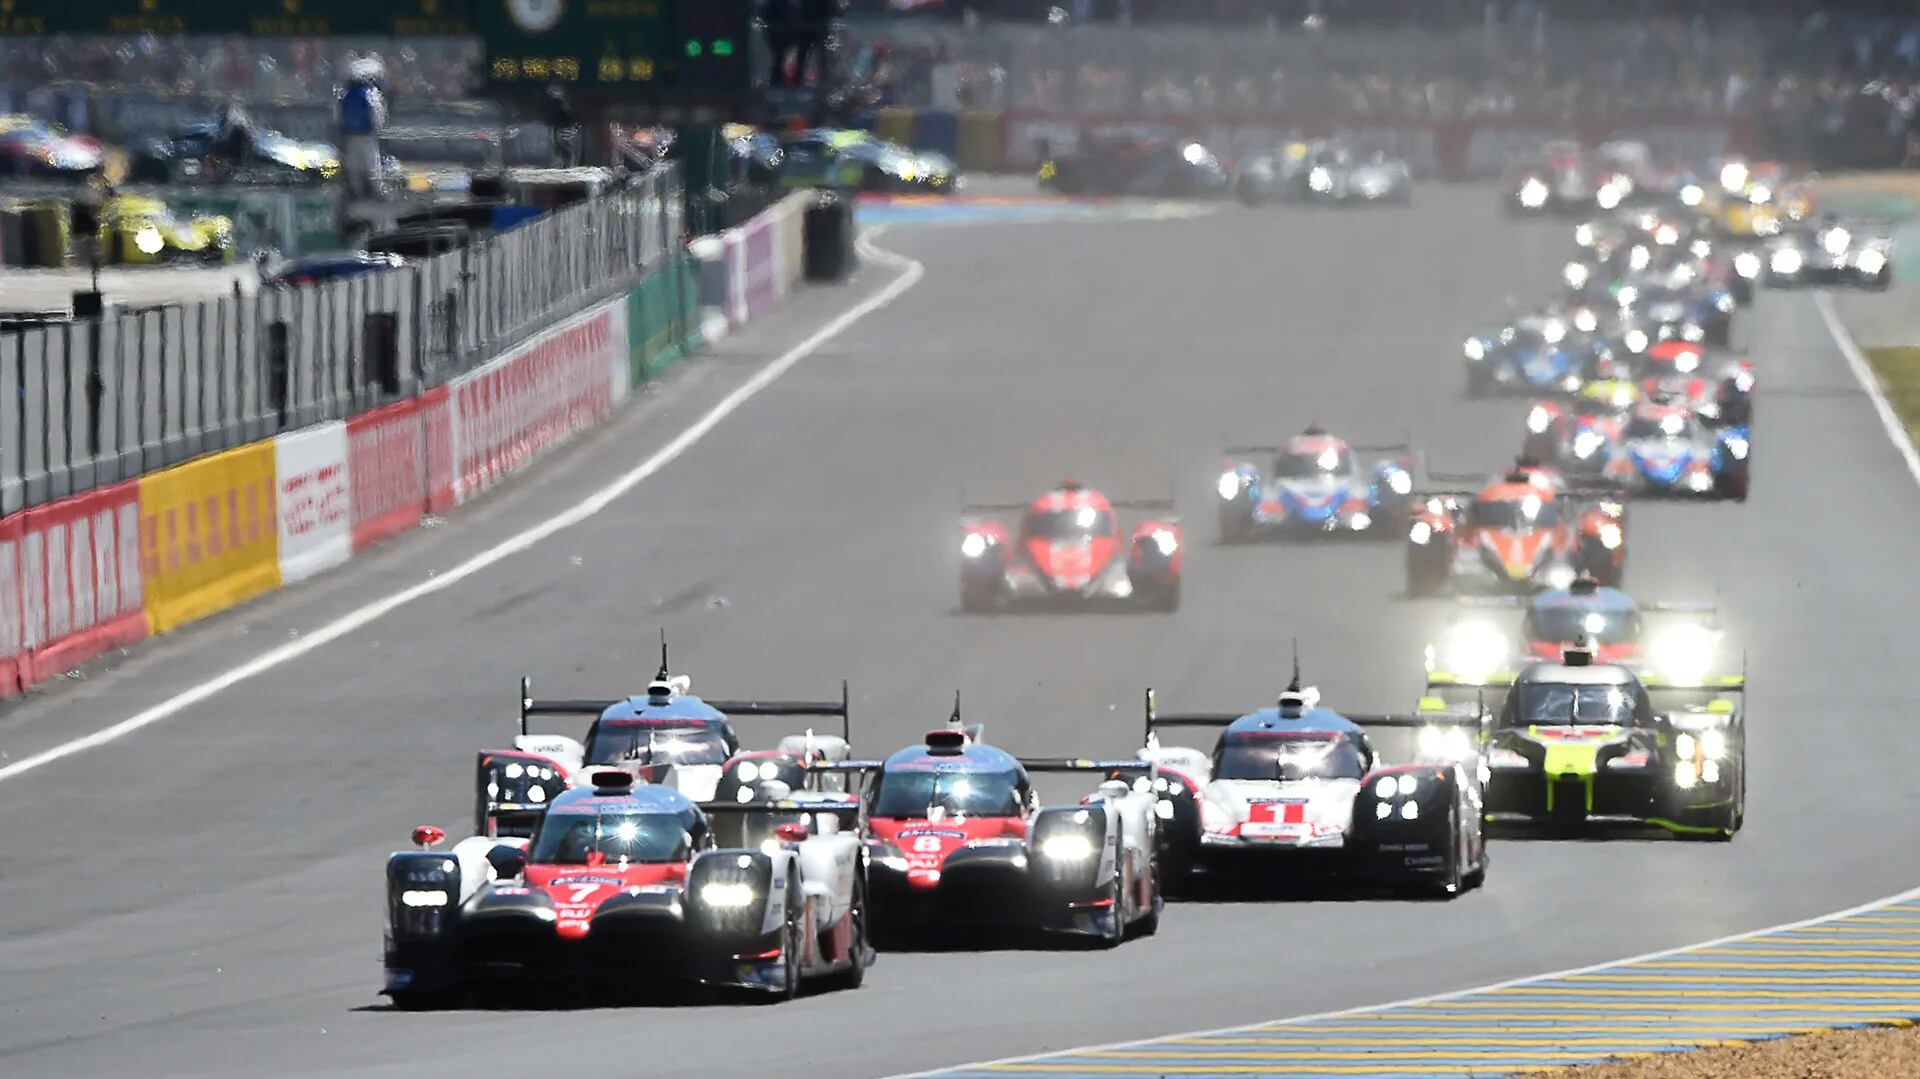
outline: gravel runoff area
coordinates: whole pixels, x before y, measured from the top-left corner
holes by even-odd
[[[1657,1054],[1611,1063],[1522,1073],[1519,1079],[1764,1079],[1891,1079],[1920,1075],[1920,1027],[1905,1021],[1846,1030],[1830,1031],[1759,1042],[1730,1044],[1685,1053]]]

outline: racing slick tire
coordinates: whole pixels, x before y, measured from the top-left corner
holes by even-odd
[[[1177,578],[1170,583],[1157,586],[1148,592],[1145,598],[1145,606],[1151,610],[1164,613],[1172,613],[1178,610],[1181,597],[1181,584]]]
[[[960,605],[963,612],[972,613],[990,613],[997,608],[999,598],[995,589],[987,583],[967,580],[963,577],[960,587]]]
[[[1114,874],[1106,889],[1105,896],[1110,902],[1111,919],[1107,930],[1098,938],[1097,947],[1104,949],[1111,949],[1121,944],[1126,938],[1128,927],[1123,913],[1124,909],[1125,893],[1119,855],[1116,849]]]
[[[1220,542],[1225,545],[1244,543],[1250,538],[1252,531],[1251,515],[1240,499],[1221,504],[1218,513],[1218,521]]]
[[[1136,924],[1137,935],[1144,937],[1156,935],[1159,926],[1160,914],[1164,904],[1160,870],[1156,863],[1151,869],[1152,884],[1148,908]]]
[[[786,890],[787,899],[781,934],[781,953],[783,972],[783,984],[768,996],[768,1002],[789,1001],[799,996],[802,980],[800,957],[803,953],[801,923],[803,909],[798,901],[800,891],[799,880],[789,874]]]
[[[1412,883],[1411,891],[1418,895],[1433,899],[1444,900],[1455,898],[1468,889],[1467,875],[1462,866],[1463,852],[1459,837],[1458,803],[1453,801],[1450,806],[1447,823],[1449,837],[1446,872],[1437,879],[1418,879]]]
[[[1445,559],[1424,553],[1425,547],[1410,546],[1406,562],[1407,592],[1410,597],[1428,597],[1439,594],[1444,588],[1448,579],[1448,567]]]
[[[849,918],[850,966],[835,978],[836,987],[844,990],[859,989],[864,982],[869,944],[866,922],[866,890],[864,881],[856,879]]]

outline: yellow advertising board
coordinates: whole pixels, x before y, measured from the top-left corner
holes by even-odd
[[[203,458],[139,479],[139,506],[146,607],[153,633],[163,633],[280,586],[274,443],[270,440]]]

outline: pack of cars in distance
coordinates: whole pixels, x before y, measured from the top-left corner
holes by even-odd
[[[1366,713],[1328,706],[1298,670],[1272,701],[1220,712],[1165,712],[1148,688],[1140,748],[1121,757],[1022,756],[991,744],[959,706],[915,743],[882,755],[855,754],[849,691],[813,701],[702,698],[664,662],[642,694],[539,701],[522,680],[517,735],[476,755],[472,834],[442,853],[443,830],[424,824],[387,863],[386,991],[401,1008],[453,1006],[477,988],[713,990],[784,1000],[813,985],[857,987],[883,947],[927,933],[1035,934],[1111,947],[1155,933],[1171,898],[1233,883],[1407,897],[1457,897],[1487,880],[1490,836],[1646,834],[1727,841],[1745,825],[1745,669],[1710,603],[1638,600],[1627,588],[1630,507],[1648,497],[1744,499],[1750,478],[1755,363],[1727,346],[1747,273],[1712,224],[1689,215],[1707,201],[1692,176],[1615,146],[1597,184],[1622,196],[1577,229],[1576,256],[1544,305],[1468,342],[1468,391],[1512,393],[1522,454],[1511,466],[1485,472],[1435,472],[1408,442],[1357,444],[1317,424],[1274,444],[1229,447],[1213,476],[1218,541],[1380,539],[1402,543],[1408,594],[1458,605],[1424,655],[1424,686],[1411,711]],[[956,552],[961,611],[986,617],[1018,610],[1176,610],[1188,542],[1172,498],[1115,499],[1072,477],[1023,502],[963,504]],[[1038,792],[1045,776],[1078,778],[1082,795],[1049,803]],[[1597,197],[1567,176],[1541,173],[1553,199]],[[771,748],[750,748],[744,729],[785,724]],[[1557,146],[1546,155],[1563,172],[1577,163]],[[553,721],[585,724],[581,736],[544,729]]]
[[[1412,200],[1413,171],[1405,159],[1343,139],[1294,140],[1236,156],[1226,156],[1173,128],[1149,127],[1089,131],[1071,140],[1071,145],[1041,145],[1037,178],[1041,187],[1064,195],[1104,197],[1237,198],[1248,206],[1278,203],[1342,206],[1403,205]]]

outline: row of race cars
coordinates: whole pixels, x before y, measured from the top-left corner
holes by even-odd
[[[1203,144],[1173,133],[1128,131],[1084,136],[1067,152],[1057,153],[1043,145],[1037,179],[1042,188],[1073,196],[1137,196],[1197,198],[1234,197],[1251,206],[1280,202],[1352,206],[1408,204],[1413,193],[1413,171],[1406,160],[1378,148],[1370,149],[1345,139],[1292,140],[1251,153],[1229,163]]]
[[[1065,934],[1109,946],[1156,931],[1167,898],[1224,880],[1341,882],[1369,892],[1449,898],[1483,882],[1496,829],[1588,834],[1622,825],[1717,841],[1735,837],[1746,808],[1744,673],[1728,673],[1718,619],[1707,605],[1639,603],[1623,589],[1629,501],[1649,495],[1744,497],[1753,366],[1630,301],[1605,332],[1647,335],[1579,379],[1532,382],[1519,464],[1488,479],[1432,473],[1408,446],[1356,446],[1316,426],[1280,445],[1229,449],[1214,492],[1222,541],[1375,537],[1405,544],[1410,593],[1461,592],[1462,611],[1425,650],[1425,689],[1410,712],[1368,714],[1329,707],[1299,674],[1268,704],[1217,712],[1163,711],[1152,689],[1144,691],[1140,749],[1120,758],[1018,756],[991,745],[955,704],[947,722],[885,757],[856,754],[848,693],[817,701],[703,699],[665,661],[643,693],[601,699],[537,700],[522,680],[517,737],[476,757],[474,834],[441,852],[442,830],[424,825],[386,864],[385,992],[402,1008],[449,1006],[492,984],[669,992],[694,984],[787,999],[810,983],[857,987],[881,948],[917,932],[971,926]],[[969,506],[960,531],[960,605],[976,612],[1023,605],[1176,607],[1185,541],[1170,500],[1118,501],[1072,479],[1028,502]],[[1664,218],[1618,223],[1702,273],[1716,256],[1685,239],[1660,242]],[[1567,323],[1557,344],[1603,332],[1577,316],[1584,297],[1564,295],[1544,315]],[[1092,789],[1076,800],[1046,803],[1035,786],[1051,774],[1083,777]],[[768,749],[745,748],[741,728],[775,720],[801,726]],[[586,723],[583,738],[536,729],[558,716]],[[1579,451],[1590,428],[1602,447]]]

